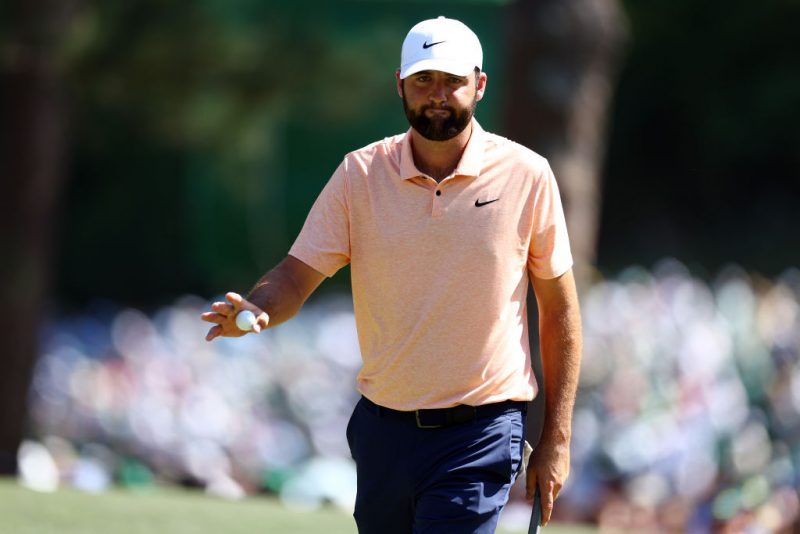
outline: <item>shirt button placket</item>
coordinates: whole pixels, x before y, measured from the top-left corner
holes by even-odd
[[[442,202],[440,199],[442,192],[440,189],[436,189],[432,204],[433,206],[432,213],[432,217],[437,217],[441,216],[443,211],[442,208]]]

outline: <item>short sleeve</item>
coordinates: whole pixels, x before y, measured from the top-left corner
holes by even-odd
[[[549,164],[545,161],[544,168],[535,186],[532,230],[528,258],[528,270],[533,276],[543,279],[550,279],[558,277],[566,272],[571,268],[573,263],[564,213],[557,183]]]
[[[299,234],[288,253],[328,277],[332,276],[340,269],[350,262],[350,224],[346,166],[346,161],[343,161],[333,174],[313,205]]]

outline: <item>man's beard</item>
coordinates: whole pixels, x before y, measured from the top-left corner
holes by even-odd
[[[453,138],[462,132],[470,122],[474,114],[478,98],[474,98],[470,106],[458,112],[449,105],[439,106],[425,105],[417,112],[409,107],[404,93],[402,97],[405,114],[410,125],[425,138],[434,141],[445,141]],[[444,118],[439,117],[429,118],[424,113],[429,109],[449,111],[449,115]]]

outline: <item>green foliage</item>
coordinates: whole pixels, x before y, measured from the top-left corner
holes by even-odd
[[[163,302],[188,291],[209,295],[231,289],[243,291],[286,253],[319,190],[347,151],[407,129],[392,77],[405,31],[416,21],[441,14],[462,19],[477,30],[484,43],[490,83],[477,115],[485,127],[503,134],[499,110],[504,81],[505,2],[359,0],[290,2],[239,0],[104,2],[88,0],[75,12],[57,63],[65,76],[71,114],[69,184],[60,236],[57,291],[63,300],[79,303],[96,296],[141,304]],[[787,237],[800,231],[792,200],[798,196],[800,78],[791,44],[800,12],[792,0],[761,3],[658,0],[654,2],[626,2],[632,37],[612,116],[600,243],[600,266],[608,270],[672,255],[713,270],[731,260],[772,275],[797,261],[795,247],[787,246]]]
[[[394,2],[257,2],[252,0],[189,2],[145,0],[134,3],[86,2],[76,15],[62,52],[73,111],[71,185],[67,198],[59,292],[71,301],[103,296],[138,303],[158,301],[189,291],[211,294],[231,289],[243,291],[287,252],[319,190],[347,151],[407,129],[393,80],[401,42],[409,26],[422,17],[438,14],[441,7],[421,6],[416,12]],[[497,9],[477,4],[456,9],[475,18]]]

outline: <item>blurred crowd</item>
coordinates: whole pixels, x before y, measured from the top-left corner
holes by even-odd
[[[585,350],[574,420],[571,478],[559,497],[555,520],[640,532],[791,532],[799,523],[800,439],[800,271],[792,268],[774,280],[762,279],[731,266],[707,283],[695,277],[677,261],[667,259],[650,270],[633,266],[611,279],[598,280],[581,294]],[[358,396],[354,386],[360,359],[350,297],[323,297],[307,305],[294,320],[258,335],[204,342],[208,325],[198,319],[211,303],[189,296],[151,314],[98,301],[80,315],[53,317],[44,331],[43,348],[31,392],[33,441],[26,442],[20,452],[22,481],[41,490],[64,484],[99,492],[114,484],[140,488],[163,482],[194,485],[227,499],[264,491],[277,494],[287,505],[312,508],[328,502],[349,510],[355,498],[355,473],[343,431]],[[527,525],[527,511],[517,490],[503,517],[508,527]]]

